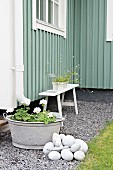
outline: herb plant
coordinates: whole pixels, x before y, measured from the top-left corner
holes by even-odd
[[[76,70],[74,68],[72,71],[66,70],[68,71],[61,76],[59,74],[58,76],[54,78],[53,82],[70,82],[72,77],[75,76],[74,81],[76,84],[78,81],[78,74]],[[74,67],[77,69],[78,66]]]

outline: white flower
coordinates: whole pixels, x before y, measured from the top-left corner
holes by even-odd
[[[31,101],[29,100],[31,99],[27,99],[27,98],[20,103],[27,106],[29,106]]]
[[[38,107],[36,107],[35,109],[34,107],[33,113],[38,113],[42,110]]]
[[[52,116],[53,118],[53,114],[51,112],[46,115],[51,118]]]
[[[10,113],[14,111],[14,109],[12,108],[8,108],[6,112],[9,113],[10,111]]]
[[[40,99],[40,104],[47,105],[47,101],[43,99],[41,101]]]

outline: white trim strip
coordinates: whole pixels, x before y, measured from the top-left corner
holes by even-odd
[[[53,26],[54,24],[54,0],[53,1]]]
[[[106,37],[106,41],[113,41],[113,0],[107,0],[107,30]]]
[[[57,29],[57,28],[52,26],[52,25],[41,22],[39,20],[39,23],[37,19],[36,26],[37,28],[42,30],[56,34],[63,36],[65,36],[65,32],[61,29]]]
[[[36,0],[32,0],[32,29],[36,30]]]
[[[39,14],[39,20],[40,18],[40,0],[39,1],[39,12],[38,10]]]
[[[48,24],[48,0],[46,0],[46,21]]]

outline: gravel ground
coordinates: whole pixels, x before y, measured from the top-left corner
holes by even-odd
[[[93,92],[90,90],[83,90],[77,89],[77,93],[78,107],[79,113],[76,117],[73,107],[63,107],[63,116],[65,117],[64,126],[61,130],[62,133],[67,134],[72,134],[73,136],[84,140],[87,141],[91,140],[94,136],[98,134],[100,130],[104,128],[106,121],[113,120],[113,91],[111,90],[94,90]],[[70,170],[75,169],[75,168],[79,163],[80,162],[75,160],[67,162],[61,159],[58,161],[51,161],[41,152],[43,151],[35,150],[26,150],[17,148],[12,145],[11,140],[10,132],[0,133],[0,170]],[[57,111],[56,100],[55,98],[50,98],[49,100],[49,104],[48,108],[52,111]],[[72,98],[72,93],[70,92],[66,94],[66,100],[71,100]]]

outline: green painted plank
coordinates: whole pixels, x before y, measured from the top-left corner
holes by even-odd
[[[24,39],[23,44],[23,49],[24,63],[24,93],[26,97],[28,97],[27,86],[28,83],[26,82],[28,81],[27,76],[27,71],[28,73],[27,69],[28,71],[27,57],[28,52],[27,49],[27,42],[28,40],[27,33],[26,29],[27,31],[27,4],[25,0],[23,2],[23,41]]]
[[[37,99],[39,96],[38,97],[39,90],[39,86],[40,88],[39,83],[39,66],[40,68],[39,63],[39,32],[37,29],[36,34],[36,53],[35,60],[36,58],[35,63],[36,61],[35,66],[36,70],[35,71],[36,73],[34,78],[36,83],[36,87],[35,94],[36,97],[33,99]]]
[[[27,13],[28,18],[27,19],[28,23],[27,24],[27,34],[28,40],[27,45],[28,43],[28,50],[27,48],[28,52],[27,56],[28,58],[28,63],[27,61],[28,67],[28,71],[27,69],[28,73],[27,71],[28,83],[28,97],[31,98],[32,94],[31,95],[32,91],[31,89],[32,83],[32,79],[31,78],[32,76],[31,71],[32,73],[31,66],[31,60],[32,62],[31,55],[31,1],[29,0],[27,2],[28,6]]]
[[[97,44],[98,40],[98,26],[97,28],[98,22],[98,9],[97,11],[98,7],[98,0],[94,0],[96,1],[93,1],[93,11],[92,26],[92,30],[93,28],[92,33],[93,34],[92,37],[93,35],[92,39],[93,37],[92,44],[92,87],[95,88],[97,87],[97,58],[98,54],[97,56],[98,52],[98,42]]]
[[[39,88],[40,91],[43,91],[43,75],[42,77],[43,69],[43,58],[42,60],[43,51],[42,53],[43,48],[42,43],[43,42],[42,35],[43,33],[40,29],[39,34],[40,32],[39,36],[40,40],[39,39],[39,44],[40,52],[38,58],[39,56],[39,77],[38,81],[40,85]]]
[[[36,45],[35,47],[36,43],[36,35],[34,31],[32,31],[32,42],[31,46],[32,50],[32,56],[31,54],[32,58],[31,63],[32,75],[31,80],[32,78],[32,85],[31,86],[32,92],[31,96],[32,100],[35,98],[36,92],[36,86],[35,88],[36,84],[36,78],[35,80],[36,74],[35,76],[36,72],[36,67],[35,62],[36,64],[36,57],[35,59],[36,54],[35,51]]]
[[[111,44],[111,55],[110,68],[110,89],[113,89],[113,73],[112,75],[113,71],[113,41]]]

